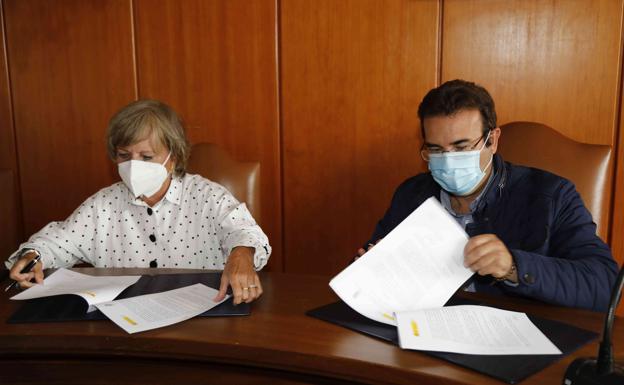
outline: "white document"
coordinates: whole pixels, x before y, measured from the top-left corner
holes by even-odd
[[[230,296],[226,296],[221,302],[215,302],[211,300],[218,294],[218,290],[209,287],[199,283],[193,285],[164,292],[139,296],[97,304],[98,309],[119,326],[129,333],[135,333],[166,326],[187,320],[204,312],[227,300]]]
[[[409,349],[485,355],[531,355],[542,354],[546,355],[561,354],[560,350],[532,323],[525,313],[508,311],[485,306],[467,305],[463,305],[407,312],[396,313],[400,347]]]
[[[95,310],[94,304],[113,300],[116,297],[124,290],[138,281],[141,276],[94,276],[83,274],[62,268],[60,268],[45,279],[43,284],[35,285],[12,297],[13,300],[23,300],[51,296],[69,294],[77,295],[83,298],[89,304],[88,313]]]
[[[395,325],[393,313],[403,311],[441,307],[453,294],[473,273],[463,265],[464,255],[463,250],[469,238],[464,230],[446,211],[434,197],[427,200],[394,229],[373,248],[331,280],[330,286],[344,302],[361,314],[371,319],[388,324]]]

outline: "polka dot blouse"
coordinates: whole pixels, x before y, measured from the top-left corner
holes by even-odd
[[[237,246],[255,247],[254,261],[256,269],[262,268],[268,260],[271,250],[266,236],[254,220],[244,203],[240,203],[223,187],[198,175],[187,174],[181,178],[173,178],[165,197],[151,208],[141,200],[134,198],[122,181],[101,190],[89,198],[63,222],[52,222],[35,234],[10,257],[6,264],[8,268],[15,262],[21,249],[34,248],[41,254],[44,268],[67,267],[80,262],[87,262],[97,267],[146,267],[223,269],[230,251]]]

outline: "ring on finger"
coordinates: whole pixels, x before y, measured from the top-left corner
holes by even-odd
[[[243,287],[242,290],[247,291],[245,290],[249,290],[249,287]]]
[[[257,288],[258,286],[254,284],[252,284],[248,286],[250,287],[248,288]]]

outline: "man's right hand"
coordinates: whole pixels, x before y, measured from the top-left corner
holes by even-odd
[[[381,239],[379,239],[374,243],[376,244],[370,243],[368,244],[366,249],[362,248],[360,248],[357,250],[357,254],[354,258],[353,261],[357,260],[359,258],[365,254],[366,252],[371,250],[375,245],[381,241]]]
[[[29,288],[35,284],[39,284],[43,283],[44,277],[42,266],[42,263],[36,263],[31,272],[26,273],[22,274],[20,272],[31,260],[35,258],[37,254],[34,252],[29,252],[19,259],[13,266],[10,271],[10,278],[17,282],[21,288]],[[30,282],[34,279],[35,283]]]

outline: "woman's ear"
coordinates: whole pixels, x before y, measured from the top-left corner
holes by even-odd
[[[175,156],[171,155],[171,156],[168,162],[169,167],[167,167],[168,172],[172,174],[174,174],[177,162],[177,160]]]

